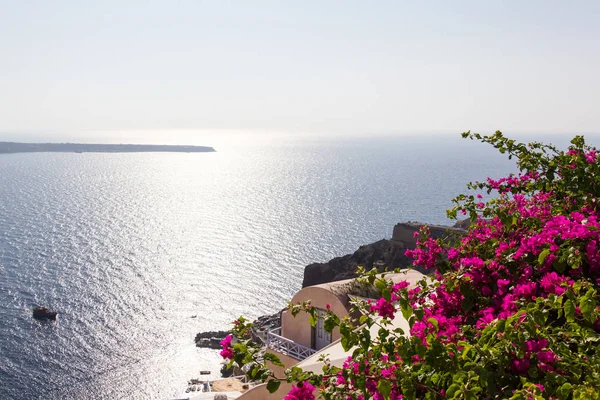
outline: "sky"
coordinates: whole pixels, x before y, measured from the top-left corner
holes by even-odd
[[[490,131],[600,133],[600,1],[422,1],[215,1],[87,1],[83,0],[27,1],[0,0],[0,138],[33,135],[41,139],[68,135],[82,139],[108,135],[117,137],[152,131],[155,138],[168,139],[175,132],[183,136],[197,132],[274,132],[332,134],[397,134],[432,132]]]

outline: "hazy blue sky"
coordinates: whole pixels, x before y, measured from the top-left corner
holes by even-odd
[[[295,132],[372,133],[483,130],[570,132],[600,132],[600,1],[257,1],[52,1],[0,0],[0,132],[78,132],[116,130],[258,130]]]

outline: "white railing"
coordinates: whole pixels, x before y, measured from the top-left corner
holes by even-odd
[[[315,350],[297,343],[291,340],[281,336],[281,327],[278,328],[274,329],[267,332],[267,347],[283,354],[288,355],[300,361],[301,361],[317,352]]]

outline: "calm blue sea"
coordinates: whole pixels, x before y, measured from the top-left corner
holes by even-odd
[[[467,141],[456,135],[442,138],[347,139],[303,141],[299,138],[217,146],[218,153],[183,154],[167,153],[141,154],[22,154],[0,155],[0,399],[170,399],[181,393],[199,370],[213,370],[216,378],[220,361],[216,351],[197,349],[192,342],[197,331],[227,329],[230,321],[241,314],[252,317],[280,310],[301,286],[304,265],[352,252],[360,245],[389,237],[394,223],[409,220],[446,224],[445,211],[452,197],[464,191],[466,181],[502,176],[515,166],[489,146]],[[36,305],[47,305],[61,312],[56,323],[32,320],[31,309]]]

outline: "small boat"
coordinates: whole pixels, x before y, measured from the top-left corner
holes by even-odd
[[[39,306],[33,309],[33,317],[39,319],[50,319],[55,320],[58,312],[49,310],[47,307]]]

